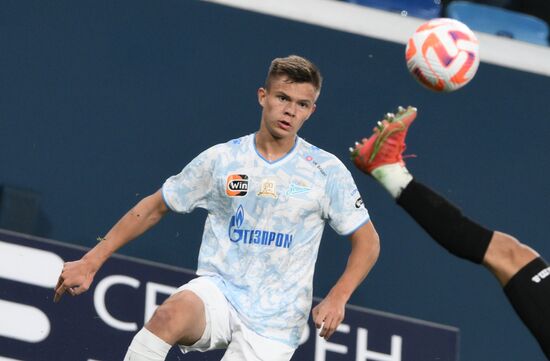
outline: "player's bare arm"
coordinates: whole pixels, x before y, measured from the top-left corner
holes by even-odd
[[[117,250],[130,241],[142,234],[153,226],[169,211],[165,204],[160,190],[153,194],[144,198],[139,202],[117,222],[107,234],[98,244],[79,260],[65,263],[55,289],[54,302],[58,302],[65,292],[75,296],[83,293],[88,290],[96,273],[106,260]]]
[[[351,242],[352,247],[345,270],[337,282],[330,291],[328,295],[314,308],[312,312],[313,320],[317,328],[321,328],[320,336],[326,339],[330,338],[344,318],[346,304],[354,291],[365,278],[373,267],[378,257],[380,249],[379,237],[371,221],[361,227],[349,237]]]

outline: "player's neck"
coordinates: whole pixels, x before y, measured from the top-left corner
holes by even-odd
[[[255,145],[256,149],[262,157],[271,162],[275,161],[282,158],[292,150],[297,140],[297,136],[288,137],[282,138],[276,138],[264,132],[259,131],[255,135]]]

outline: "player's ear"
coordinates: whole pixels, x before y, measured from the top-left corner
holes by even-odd
[[[315,112],[316,108],[316,104],[314,103],[311,108],[311,112],[310,113],[305,120],[309,119],[310,116]]]
[[[258,100],[259,104],[263,107],[265,103],[265,100],[267,91],[265,88],[261,87],[260,87],[257,92]]]

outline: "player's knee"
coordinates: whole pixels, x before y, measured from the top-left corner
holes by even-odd
[[[148,322],[146,326],[154,333],[160,336],[160,335],[164,336],[161,338],[172,340],[177,339],[178,334],[182,331],[178,329],[176,314],[177,316],[177,311],[173,305],[169,303],[164,303],[157,308],[151,318]]]
[[[156,309],[153,315],[147,324],[147,328],[166,339],[176,343],[192,344],[201,336],[204,329],[204,308],[200,299],[195,295],[188,292],[182,292],[168,299]]]
[[[533,259],[539,256],[538,253],[512,236],[501,232],[495,232],[492,240],[490,249],[502,260],[508,263],[517,265],[521,267]]]
[[[539,257],[538,253],[515,238],[505,233],[495,231],[491,240],[484,258],[484,263],[495,275],[503,285],[507,283],[511,277],[517,273],[521,269],[535,258]]]

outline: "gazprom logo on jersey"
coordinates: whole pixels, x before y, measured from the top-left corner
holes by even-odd
[[[245,219],[245,214],[242,205],[239,205],[235,214],[230,219],[228,230],[228,235],[230,240],[235,243],[241,242],[244,244],[254,244],[264,246],[273,246],[283,248],[289,248],[293,240],[293,234],[282,233],[258,229],[249,229],[241,228]]]

